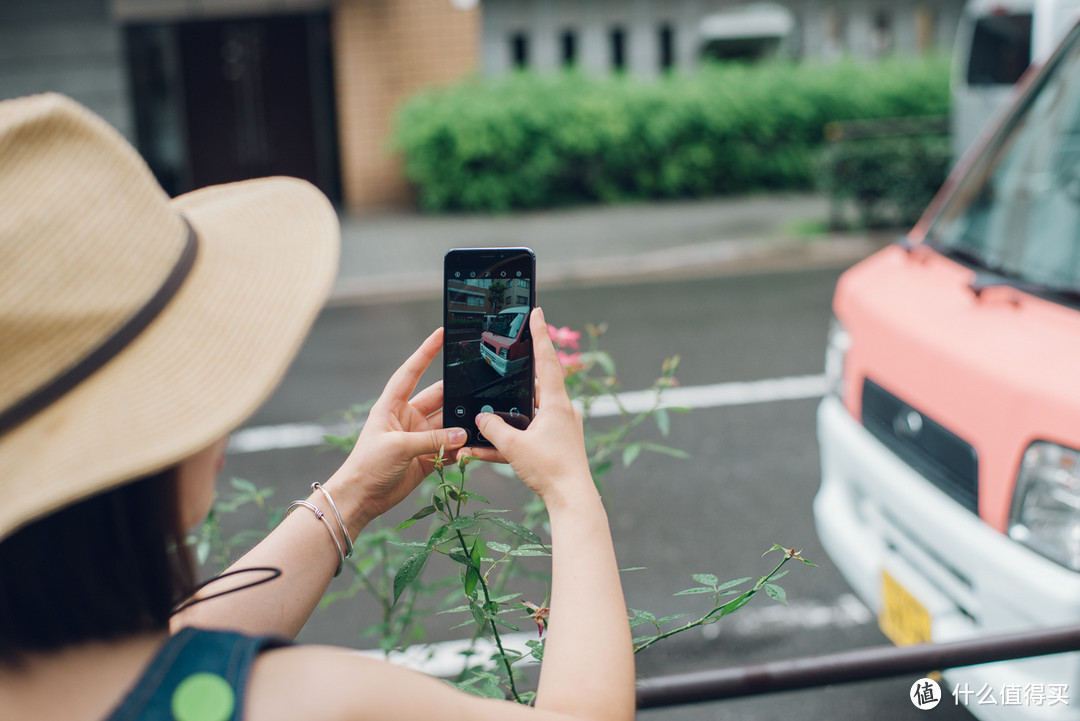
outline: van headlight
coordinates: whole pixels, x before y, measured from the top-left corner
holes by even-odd
[[[842,399],[843,377],[845,358],[851,344],[851,337],[837,318],[833,316],[830,321],[827,337],[827,343],[825,355],[826,392]]]
[[[1009,536],[1050,559],[1074,571],[1080,571],[1080,451],[1064,447],[1050,442],[1039,441],[1031,444],[1025,452],[1017,479],[1009,525]]]

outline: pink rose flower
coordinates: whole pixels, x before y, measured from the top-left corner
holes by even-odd
[[[558,328],[549,324],[548,328],[550,336],[556,346],[564,348],[570,348],[574,350],[579,350],[580,344],[581,332],[572,330],[568,327],[564,327]]]

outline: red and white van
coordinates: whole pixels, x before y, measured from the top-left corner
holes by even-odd
[[[822,480],[813,508],[821,544],[858,594],[878,613],[882,628],[895,642],[948,641],[1032,627],[1080,623],[1080,28],[1074,28],[1038,72],[1027,75],[1014,101],[977,153],[962,160],[919,224],[900,242],[856,265],[841,277],[835,293],[826,364],[831,390],[817,411]],[[1080,653],[955,669],[944,676],[972,712],[983,718],[1080,719]],[[995,703],[976,703],[978,693],[988,693]]]
[[[501,310],[490,322],[487,330],[482,333],[480,351],[483,358],[495,372],[504,377],[512,376],[525,368],[530,356],[531,346],[527,334],[527,320],[530,310],[529,306],[517,306]]]

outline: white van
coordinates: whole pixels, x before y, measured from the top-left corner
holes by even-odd
[[[953,159],[957,161],[986,128],[988,120],[994,116],[1011,95],[1014,85],[1029,66],[1042,64],[1080,15],[1080,0],[970,0],[966,5],[959,24],[954,50],[951,83],[953,105],[952,114],[952,141]]]

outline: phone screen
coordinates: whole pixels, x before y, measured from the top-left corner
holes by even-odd
[[[535,304],[535,254],[528,248],[451,249],[444,258],[444,392],[443,415],[444,427],[464,427],[468,432],[470,445],[492,445],[476,430],[475,417],[479,412],[494,412],[515,427],[525,428],[532,418],[534,380],[531,336],[529,332],[529,314]]]

